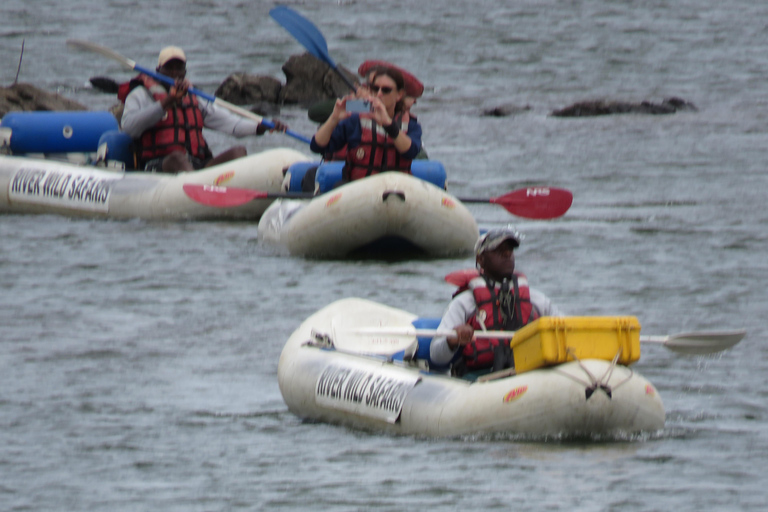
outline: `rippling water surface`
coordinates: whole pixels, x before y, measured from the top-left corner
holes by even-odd
[[[763,483],[768,449],[765,315],[768,310],[767,122],[768,6],[747,0],[679,1],[377,2],[291,2],[320,28],[336,61],[354,70],[366,58],[390,59],[417,73],[428,89],[416,107],[430,156],[445,162],[450,190],[458,195],[489,196],[532,183],[572,189],[576,201],[566,217],[549,223],[510,218],[501,207],[475,205],[471,208],[483,228],[514,222],[527,235],[517,265],[566,312],[578,315],[635,314],[648,334],[744,327],[749,335],[732,350],[709,357],[686,357],[648,346],[636,368],[656,385],[668,412],[664,431],[623,440],[583,441],[471,438],[443,440],[392,437],[301,421],[287,411],[277,386],[276,366],[283,343],[304,317],[337,298],[360,296],[429,316],[440,315],[453,290],[441,280],[447,272],[473,264],[470,259],[393,262],[320,261],[286,258],[260,244],[255,224],[107,222],[48,216],[3,216],[0,225],[0,510],[586,510],[762,510],[768,494]],[[14,81],[22,39],[26,43],[20,81],[31,82],[101,110],[115,100],[85,86],[92,75],[127,79],[131,74],[103,57],[67,50],[66,38],[88,39],[110,47],[150,68],[161,46],[175,43],[186,48],[192,82],[211,93],[234,70],[284,78],[280,65],[303,48],[266,14],[274,3],[226,1],[158,2],[74,0],[63,2],[6,0],[0,8],[0,84]],[[586,99],[659,102],[670,95],[696,103],[700,111],[664,116],[630,115],[574,119],[550,118],[549,112]],[[276,145],[305,149],[294,139],[272,135],[245,141],[251,153]],[[301,109],[283,108],[281,116],[297,132],[312,134],[314,127]],[[481,116],[483,109],[501,105],[531,107],[504,119]],[[235,143],[222,135],[209,134],[215,151]]]

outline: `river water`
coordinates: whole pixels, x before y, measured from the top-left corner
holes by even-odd
[[[678,356],[660,347],[646,347],[635,369],[654,382],[666,405],[665,430],[625,439],[594,441],[500,438],[427,439],[396,437],[301,421],[287,411],[277,386],[276,367],[283,342],[306,316],[336,299],[356,295],[432,317],[440,315],[453,289],[441,280],[447,272],[472,265],[472,258],[431,261],[315,261],[285,257],[260,244],[255,223],[168,223],[89,221],[53,216],[2,216],[0,230],[0,510],[155,510],[178,511],[261,510],[462,510],[637,511],[764,510],[768,443],[767,257],[768,123],[768,4],[746,0],[403,1],[344,0],[291,3],[322,30],[334,60],[353,69],[369,57],[394,61],[415,73],[428,87],[416,106],[430,156],[445,163],[453,194],[490,197],[526,185],[552,185],[574,191],[574,205],[564,218],[549,222],[518,220],[496,206],[471,205],[482,229],[512,223],[526,234],[517,265],[567,313],[577,315],[637,315],[646,334],[745,327],[749,335],[732,350],[706,357]],[[284,77],[280,65],[303,48],[267,15],[273,3],[255,1],[5,0],[0,7],[0,84],[14,81],[23,39],[25,48],[20,78],[102,110],[115,100],[86,87],[88,77],[101,75],[123,80],[132,75],[104,57],[70,51],[66,38],[91,39],[151,68],[162,45],[177,44],[187,49],[190,80],[211,93],[231,71]],[[685,98],[700,109],[667,116],[631,115],[569,119],[548,116],[551,111],[585,99],[659,102],[670,95]],[[274,134],[245,140],[250,153],[278,145],[307,150],[299,141]],[[281,118],[300,134],[315,131],[304,110],[283,107]],[[482,110],[500,105],[531,107],[507,118],[483,117]],[[219,151],[236,142],[213,132],[208,141]]]

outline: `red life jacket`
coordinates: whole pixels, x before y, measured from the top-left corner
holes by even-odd
[[[377,125],[370,114],[360,114],[360,121],[362,132],[360,145],[354,148],[347,148],[347,153],[343,176],[348,182],[385,171],[395,170],[410,174],[411,160],[402,156],[394,145],[394,139],[388,136],[382,127]],[[407,133],[409,121],[408,113],[395,116],[395,122],[400,121],[401,131]]]
[[[454,295],[471,288],[477,307],[477,313],[467,322],[476,330],[482,330],[484,325],[486,330],[516,330],[538,318],[539,313],[530,301],[530,292],[527,279],[524,274],[516,272],[508,282],[509,290],[508,294],[502,294],[502,284],[494,281],[478,272],[474,273],[474,278],[471,272],[466,273],[467,282]],[[505,340],[485,338],[479,338],[464,347],[462,355],[467,371],[492,368],[494,360],[494,352],[499,345],[509,341]],[[512,316],[508,315],[502,305],[503,295],[509,297],[513,302],[505,309],[512,312]]]
[[[172,109],[166,111],[164,117],[156,124],[144,132],[136,142],[138,159],[141,167],[149,160],[167,155],[174,151],[184,151],[194,157],[205,160],[213,156],[203,136],[203,116],[196,96],[188,94]],[[156,101],[160,101],[168,95],[165,88],[153,79],[145,75],[140,75],[131,82],[133,86],[142,85],[147,89]]]

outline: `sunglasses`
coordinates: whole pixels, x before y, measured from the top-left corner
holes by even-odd
[[[380,91],[384,94],[388,94],[392,92],[394,89],[393,87],[385,86],[380,87],[380,86],[373,85],[369,85],[369,89],[375,94],[376,94]]]

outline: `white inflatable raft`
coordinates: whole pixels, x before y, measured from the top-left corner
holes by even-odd
[[[279,191],[283,178],[283,170],[292,164],[307,158],[295,150],[282,148],[266,151],[202,170],[174,175],[124,171],[70,163],[49,159],[0,155],[0,213],[33,214],[59,214],[72,216],[119,219],[136,218],[154,220],[258,219],[273,200],[266,199],[252,201],[241,206],[225,209],[203,205],[190,199],[183,191],[183,185],[189,183],[232,186],[270,191]]]
[[[279,387],[289,410],[302,418],[346,425],[356,428],[400,434],[442,437],[481,434],[505,434],[531,436],[604,436],[656,431],[664,427],[665,413],[661,400],[654,386],[627,366],[614,363],[613,358],[589,359],[557,355],[564,363],[514,374],[499,372],[471,381],[448,376],[445,372],[427,370],[428,340],[400,335],[373,334],[377,329],[392,330],[412,329],[420,323],[415,315],[370,301],[352,298],[334,302],[311,316],[291,335],[282,352],[278,367]],[[639,358],[639,325],[621,319],[635,317],[616,317],[618,338],[624,338],[625,357]],[[577,339],[573,348],[566,339],[561,348],[573,349],[572,354],[593,354],[595,343],[614,352],[616,348],[604,333],[597,333],[597,339]],[[515,349],[515,365],[531,364],[531,352],[543,353],[536,344],[550,344],[540,331],[520,351],[521,363]],[[605,321],[615,317],[598,317]]]
[[[187,197],[182,186],[188,183],[246,188],[275,192],[280,190],[286,169],[296,163],[308,160],[302,153],[289,149],[274,149],[201,170],[174,175],[133,171],[133,153],[130,137],[119,131],[116,119],[110,112],[10,112],[0,122],[0,213],[33,213],[120,219],[135,218],[156,220],[258,219],[272,200],[257,200],[241,206],[223,209],[200,204]]]
[[[344,257],[359,253],[382,255],[418,253],[431,257],[444,257],[470,254],[479,234],[477,223],[470,212],[459,200],[433,184],[413,176],[397,172],[387,172],[351,182],[309,200],[277,200],[265,211],[258,226],[260,240],[286,249],[291,255],[298,256],[327,258]]]

